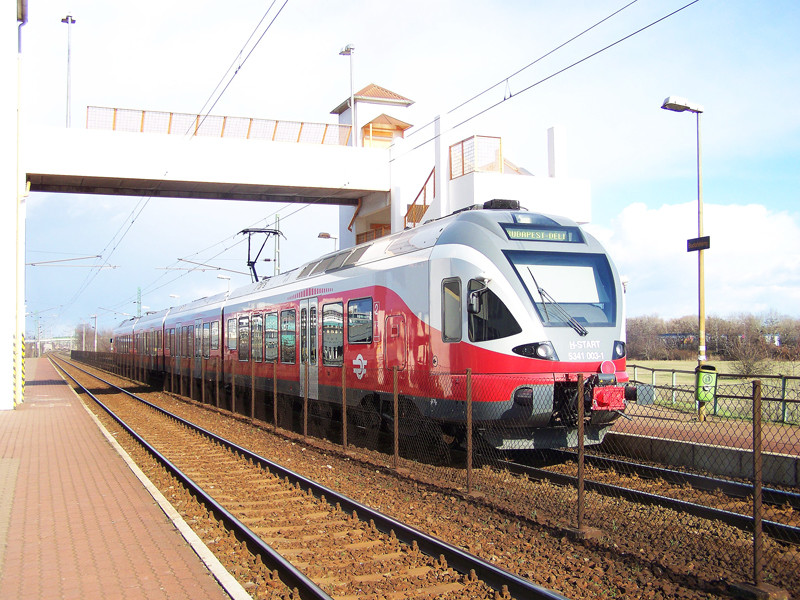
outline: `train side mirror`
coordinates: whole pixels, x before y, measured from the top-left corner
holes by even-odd
[[[468,299],[468,312],[471,314],[477,314],[481,312],[482,308],[482,297],[484,293],[489,289],[484,287],[483,289],[470,292]]]

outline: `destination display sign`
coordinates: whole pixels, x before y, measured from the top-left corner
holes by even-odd
[[[687,252],[703,250],[710,248],[710,236],[703,236],[703,237],[688,239],[687,242]]]
[[[509,240],[522,241],[551,242],[566,243],[583,243],[584,241],[582,234],[577,227],[565,226],[549,226],[518,224],[501,224]]]

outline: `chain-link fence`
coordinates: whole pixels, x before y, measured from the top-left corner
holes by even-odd
[[[701,573],[704,578],[774,584],[787,589],[800,589],[796,544],[800,544],[800,502],[797,491],[800,468],[800,427],[781,418],[783,401],[792,409],[796,400],[780,385],[764,386],[759,382],[724,382],[703,399],[706,411],[698,411],[698,389],[685,383],[673,386],[651,379],[637,386],[636,399],[619,408],[620,389],[596,376],[576,379],[562,375],[459,373],[402,369],[361,369],[357,381],[347,369],[308,370],[300,364],[298,381],[282,379],[276,363],[239,363],[236,375],[221,374],[222,366],[212,358],[203,366],[177,364],[177,372],[151,383],[303,436],[342,446],[350,456],[379,467],[401,470],[419,481],[496,506],[522,519],[557,528],[568,527],[580,538],[601,531],[601,544],[671,573]],[[99,366],[146,381],[153,357],[136,358],[75,353]]]

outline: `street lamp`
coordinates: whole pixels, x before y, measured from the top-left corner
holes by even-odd
[[[697,174],[698,235],[697,240],[689,240],[688,250],[698,250],[698,295],[699,317],[698,366],[702,365],[706,360],[705,311],[704,282],[704,255],[703,250],[709,247],[709,242],[707,238],[703,239],[703,213],[702,180],[701,141],[700,116],[704,111],[702,106],[690,102],[686,99],[674,96],[670,96],[664,100],[661,108],[675,112],[693,112],[696,116]]]
[[[338,250],[337,249],[337,239],[339,238],[330,235],[329,233],[325,232],[321,232],[318,234],[318,238],[325,239],[332,239],[334,242],[334,251]]]
[[[358,146],[359,144],[358,132],[356,116],[356,109],[354,99],[353,76],[353,56],[355,48],[352,44],[347,44],[339,53],[339,55],[350,57],[350,99],[351,121],[353,140],[353,146]]]
[[[93,346],[95,355],[97,352],[97,337],[98,333],[97,328],[97,314],[96,314],[89,316],[94,319],[94,342]]]
[[[217,278],[223,280],[227,280],[228,289],[227,290],[228,294],[230,291],[230,283],[231,277],[229,276],[221,275],[217,275]]]
[[[66,126],[68,129],[71,125],[71,26],[77,21],[69,14],[60,21],[68,25],[68,42],[67,65],[67,94],[66,117]]]

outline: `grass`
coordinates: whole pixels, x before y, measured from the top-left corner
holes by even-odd
[[[632,379],[636,373],[639,382],[655,385],[658,389],[656,401],[658,405],[669,406],[674,409],[689,412],[694,410],[694,394],[696,361],[678,360],[674,361],[629,361],[627,372]],[[762,396],[764,400],[764,414],[766,419],[775,422],[800,423],[800,380],[786,380],[785,397],[789,402],[767,401],[768,398],[780,398],[783,393],[782,382],[779,378],[779,374],[794,375],[800,374],[800,363],[773,361],[768,368],[773,378],[762,377]],[[750,400],[753,379],[726,379],[718,381],[718,394],[737,396],[739,398],[719,398],[714,405],[717,415],[732,418],[749,418],[752,408]],[[708,361],[720,374],[736,374],[736,364],[732,361]],[[634,371],[634,366],[642,367]]]

